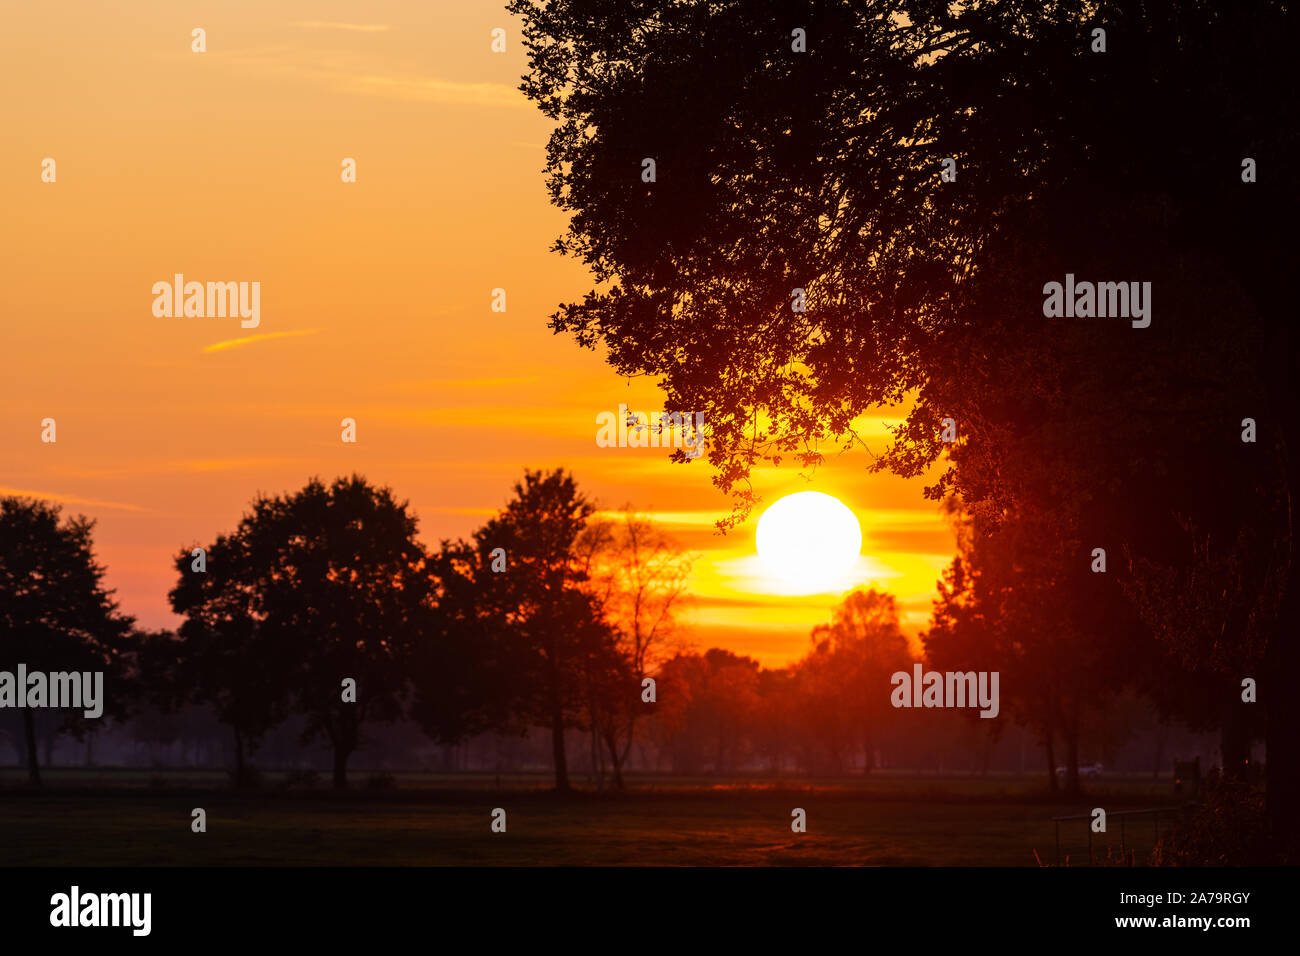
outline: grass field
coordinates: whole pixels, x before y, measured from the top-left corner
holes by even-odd
[[[948,778],[878,775],[868,779],[778,782],[674,778],[633,779],[628,793],[555,795],[545,776],[508,776],[474,775],[399,774],[394,791],[280,791],[272,775],[261,793],[237,794],[221,786],[224,774],[196,772],[54,771],[44,792],[22,790],[15,773],[0,774],[0,865],[840,865],[973,865],[1032,866],[1055,861],[1056,831],[1052,816],[1177,804],[1167,781],[1156,786],[1150,777],[1101,779],[1079,803],[1046,800],[1039,777]],[[1087,864],[1087,831],[1084,821],[1061,824],[1062,853],[1075,865]],[[1150,816],[1129,821],[1126,842],[1142,858],[1154,840]],[[507,833],[490,832],[490,814],[498,806],[507,812]],[[1119,823],[1108,833],[1093,836],[1100,855],[1109,841],[1119,851]],[[807,812],[807,833],[791,832],[791,810],[799,806]],[[207,810],[207,833],[191,833],[191,809]]]

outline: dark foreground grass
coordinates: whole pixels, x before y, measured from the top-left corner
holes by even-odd
[[[518,789],[409,789],[410,780],[395,792],[304,793],[274,792],[246,795],[196,786],[162,790],[55,787],[39,793],[0,789],[0,865],[363,865],[966,865],[1033,866],[1035,848],[1043,863],[1055,862],[1055,815],[1175,803],[1145,782],[1114,781],[1079,804],[1052,803],[1036,797],[1026,784],[883,778],[817,786],[660,780],[617,795],[585,793],[563,796],[541,789],[537,779]],[[1085,823],[1062,825],[1063,852],[1077,865],[1088,861]],[[1127,844],[1137,849],[1139,864],[1153,841],[1150,817],[1127,825]],[[489,816],[496,806],[507,810],[507,833],[491,833]],[[1093,836],[1101,855],[1109,841],[1118,852],[1119,826],[1112,823],[1110,834]],[[207,833],[191,833],[191,809],[207,810]],[[791,810],[807,810],[807,833],[791,832]]]

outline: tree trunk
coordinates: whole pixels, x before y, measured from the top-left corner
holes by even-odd
[[[40,774],[35,727],[35,716],[31,708],[23,709],[24,731],[28,762],[29,782],[34,786],[41,786],[42,782]]]
[[[557,700],[552,702],[552,742],[556,787],[557,792],[566,793],[571,790],[568,776],[564,734],[564,724],[562,708]]]
[[[625,784],[622,774],[622,766],[627,754],[627,750],[620,752],[615,735],[611,732],[607,732],[604,737],[610,759],[613,786],[616,790],[621,791],[625,790]]]
[[[633,745],[634,719],[630,717],[627,727],[627,739],[621,749],[617,746],[617,734],[613,732],[606,733],[606,741],[610,755],[613,772],[614,785],[617,790],[622,791],[626,789],[622,769],[629,757]]]
[[[593,715],[590,733],[590,742],[592,775],[596,783],[597,791],[604,790],[604,765],[603,752],[601,744],[601,735],[597,721]]]
[[[246,783],[246,773],[244,759],[244,749],[242,735],[238,727],[233,727],[233,732],[235,743],[235,787],[240,788],[244,787]]]
[[[1045,734],[1043,742],[1048,766],[1049,780],[1049,791],[1054,794],[1058,792],[1058,783],[1056,771],[1054,752],[1054,733],[1049,729]]]
[[[344,790],[348,789],[347,764],[352,748],[339,745],[335,745],[333,753],[333,789],[338,790]]]
[[[1238,696],[1240,692],[1233,682],[1229,682],[1225,689],[1229,698],[1220,732],[1220,743],[1223,778],[1227,780],[1245,780],[1250,747],[1248,728],[1242,708],[1251,705],[1242,703]]]

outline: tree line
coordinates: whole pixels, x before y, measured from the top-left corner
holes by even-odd
[[[356,475],[326,484],[314,479],[293,495],[257,497],[234,531],[176,553],[170,606],[184,620],[175,631],[138,631],[105,588],[85,517],[61,521],[57,504],[7,497],[0,520],[0,662],[48,670],[105,670],[111,690],[105,713],[119,721],[146,710],[164,715],[204,707],[230,730],[237,783],[250,777],[248,759],[268,731],[292,715],[302,723],[301,744],[324,743],[333,751],[335,787],[346,786],[347,765],[366,729],[402,718],[416,721],[435,742],[450,745],[487,731],[523,734],[538,726],[550,732],[556,788],[570,788],[565,731],[582,729],[618,789],[639,727],[653,715],[660,741],[680,751],[712,721],[721,731],[717,767],[727,766],[727,750],[758,711],[758,682],[771,685],[767,702],[791,713],[764,712],[776,740],[792,736],[778,726],[786,721],[825,743],[838,770],[848,741],[867,741],[886,704],[887,670],[910,660],[891,597],[874,593],[850,596],[834,623],[818,630],[806,661],[774,677],[751,660],[718,650],[694,654],[678,620],[692,560],[653,522],[627,509],[617,516],[598,512],[565,471],[527,471],[507,505],[467,540],[447,540],[429,551],[417,540],[417,525],[407,503]],[[34,711],[23,710],[30,779],[40,783]],[[61,729],[80,737],[89,724],[69,713]]]
[[[315,478],[295,494],[257,497],[234,531],[177,553],[170,607],[184,619],[175,631],[139,631],[103,585],[104,570],[92,554],[91,522],[80,516],[61,522],[59,506],[33,499],[5,498],[0,513],[0,662],[49,671],[104,670],[110,689],[105,714],[120,720],[144,705],[169,714],[196,704],[210,709],[233,736],[236,781],[245,779],[248,756],[267,732],[293,714],[302,720],[302,743],[325,742],[334,754],[334,786],[345,787],[348,760],[362,742],[362,729],[410,717],[438,742],[450,743],[489,730],[521,733],[540,724],[552,733],[556,786],[569,789],[564,730],[582,724],[608,754],[616,782],[635,733],[644,678],[673,637],[690,561],[656,525],[627,509],[617,517],[600,514],[567,473],[527,471],[505,508],[467,540],[446,541],[429,551],[417,539],[417,522],[407,503],[356,475],[326,484]],[[40,783],[33,711],[22,711],[30,779]],[[78,737],[87,731],[86,720],[69,713],[62,728]]]
[[[170,606],[184,620],[174,631],[141,631],[115,605],[92,551],[91,522],[79,517],[61,521],[59,506],[17,497],[0,502],[0,667],[107,672],[106,716],[145,723],[140,733],[164,737],[169,723],[207,712],[228,730],[238,786],[256,780],[251,759],[268,732],[291,721],[302,745],[325,745],[333,754],[334,786],[346,787],[348,760],[378,726],[408,720],[444,747],[488,733],[523,736],[540,728],[549,734],[556,787],[568,790],[572,731],[586,735],[597,780],[620,790],[634,743],[646,744],[681,773],[731,773],[746,768],[832,774],[920,764],[949,747],[982,755],[984,769],[1004,724],[950,711],[900,711],[891,706],[891,676],[915,663],[893,596],[873,589],[852,590],[812,632],[804,655],[777,669],[719,648],[698,652],[679,619],[692,558],[653,522],[631,511],[600,513],[565,472],[527,472],[505,507],[470,537],[424,548],[408,505],[358,476],[309,483],[294,495],[259,496],[233,532],[177,552]],[[1123,728],[1114,721],[1122,680],[1095,696],[1058,697],[1067,663],[1035,644],[1036,626],[1007,599],[1005,625],[972,610],[970,565],[986,573],[966,531],[958,528],[963,549],[942,583],[930,628],[922,636],[925,666],[1001,670],[1004,713],[1041,734],[1051,788],[1057,788],[1053,736],[1066,733],[1067,790],[1078,792],[1079,741],[1117,743],[1145,724],[1130,706]],[[30,780],[40,783],[35,712],[22,710]],[[81,738],[94,724],[75,713],[65,713],[60,730]],[[1077,721],[1062,725],[1065,705]]]

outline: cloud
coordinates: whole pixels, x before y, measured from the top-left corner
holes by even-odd
[[[226,458],[222,459],[196,459],[165,461],[147,461],[133,460],[130,465],[107,468],[72,468],[56,466],[51,471],[64,477],[91,480],[120,480],[138,478],[148,475],[167,474],[182,474],[233,471],[251,471],[271,468],[302,465],[303,460],[288,458]]]
[[[398,98],[448,104],[496,107],[532,108],[530,104],[516,88],[502,84],[445,80],[428,77],[369,74],[365,75],[343,75],[335,78],[342,88],[356,92],[392,96]]]
[[[905,554],[928,559],[938,558],[945,562],[950,561],[955,547],[953,533],[948,529],[941,526],[936,528],[898,529],[871,529],[864,536],[864,546],[876,552],[895,554]]]
[[[432,507],[419,509],[421,513],[457,515],[458,516],[493,517],[499,514],[501,509],[485,508],[451,507]]]
[[[305,330],[262,334],[241,338],[222,341],[204,347],[203,352],[208,353],[226,350],[260,341],[288,337],[292,337],[316,334],[320,329]]]
[[[376,52],[356,49],[305,49],[299,45],[277,45],[231,51],[220,56],[220,61],[242,73],[285,76],[312,83],[323,84],[336,91],[444,104],[525,109],[531,111],[533,107],[517,88],[506,84],[442,79],[422,74],[423,62],[414,62],[399,68],[390,57],[381,57]]]
[[[55,493],[25,490],[5,487],[0,487],[0,495],[34,498],[64,504],[84,505],[92,507],[105,508],[137,512],[147,512],[151,510],[136,505],[83,498],[78,496]]]
[[[715,511],[649,511],[634,511],[634,517],[643,520],[651,520],[664,526],[704,526],[712,528],[722,514]],[[598,512],[598,516],[611,520],[623,520],[624,511],[608,509]],[[724,543],[717,547],[726,547]]]

